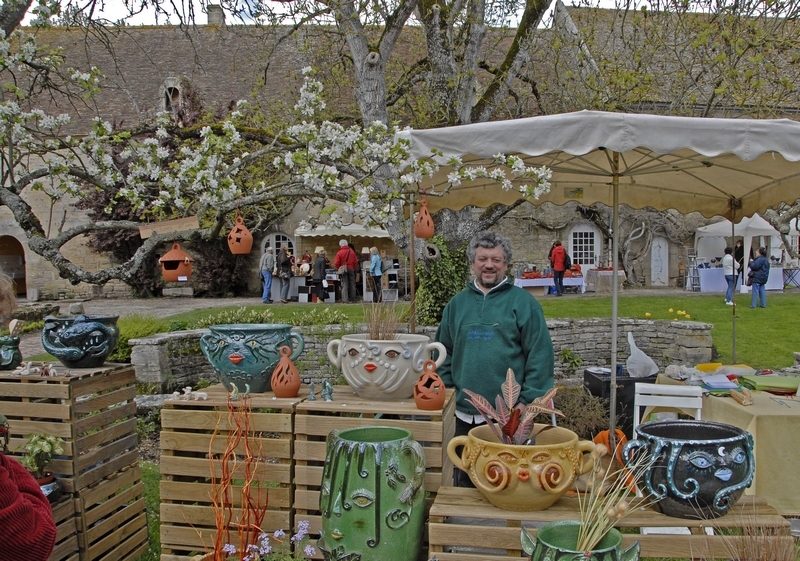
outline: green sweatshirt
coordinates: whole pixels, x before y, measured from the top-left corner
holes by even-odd
[[[505,381],[508,368],[512,369],[521,388],[520,402],[527,404],[546,393],[554,385],[554,350],[541,306],[532,295],[506,281],[485,295],[471,282],[446,305],[435,339],[446,347],[448,354],[442,365],[436,369],[446,386],[456,388],[456,408],[464,413],[477,414],[462,389],[466,388],[483,396],[494,405],[495,397],[501,393],[501,384]]]

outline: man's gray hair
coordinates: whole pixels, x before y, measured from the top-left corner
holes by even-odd
[[[475,235],[471,240],[467,249],[467,256],[470,263],[474,263],[478,247],[492,249],[498,246],[502,247],[506,264],[510,264],[512,257],[510,241],[507,237],[497,233],[489,231],[483,231]]]

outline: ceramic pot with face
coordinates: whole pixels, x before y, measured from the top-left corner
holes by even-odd
[[[414,385],[422,371],[425,361],[431,358],[431,351],[435,349],[439,354],[435,363],[437,368],[443,363],[447,354],[445,347],[439,342],[431,342],[429,336],[413,334],[398,334],[396,339],[388,340],[371,340],[367,334],[351,334],[330,341],[327,346],[327,353],[331,363],[342,371],[343,376],[358,396],[365,399],[382,400],[399,400],[412,398]]]
[[[322,521],[318,544],[325,560],[371,560],[416,561],[419,555],[423,536],[425,512],[425,456],[422,448],[407,430],[395,427],[369,426],[331,432],[327,438],[326,459],[322,478],[319,505]]]
[[[628,464],[644,452],[655,458],[653,466],[645,472],[640,482],[641,488],[655,500],[654,508],[669,516],[694,519],[710,519],[724,515],[733,506],[753,480],[755,465],[752,434],[729,424],[698,420],[667,420],[644,423],[635,428],[636,439],[627,443],[623,449],[623,457]]]
[[[531,561],[638,561],[640,553],[640,545],[638,541],[633,543],[626,551],[622,549],[622,534],[617,530],[612,528],[591,551],[577,551],[577,543],[581,522],[576,520],[566,520],[547,523],[537,530],[536,537],[532,537],[524,527],[521,531],[521,544],[523,549],[530,557]]]
[[[537,511],[549,508],[571,487],[576,477],[592,469],[594,462],[589,454],[595,449],[595,444],[588,441],[579,441],[577,434],[560,426],[541,430],[548,425],[535,424],[533,431],[537,435],[535,445],[513,445],[499,442],[489,426],[483,425],[470,429],[468,436],[456,436],[448,442],[447,453],[456,467],[467,473],[473,483],[489,502],[497,508],[514,511]],[[458,446],[463,446],[460,457],[456,452]]]
[[[64,365],[71,368],[93,368],[101,366],[116,347],[119,339],[119,330],[117,324],[118,316],[114,315],[82,315],[66,317],[47,316],[41,335],[44,350],[54,356]]]
[[[20,338],[17,336],[7,335],[9,336],[0,336],[0,370],[13,370],[22,363],[22,359],[21,351],[19,347],[20,343]]]
[[[210,326],[208,333],[200,338],[200,349],[215,369],[225,387],[229,392],[233,390],[232,382],[236,384],[238,391],[244,392],[249,388],[250,393],[261,393],[270,391],[271,376],[280,358],[280,348],[286,346],[293,349],[290,358],[295,361],[303,351],[305,342],[301,333],[291,332],[290,324],[222,324]]]

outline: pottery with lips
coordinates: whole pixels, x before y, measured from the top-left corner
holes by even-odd
[[[448,355],[442,343],[431,342],[429,336],[414,334],[397,334],[397,339],[387,340],[373,340],[366,334],[351,334],[329,341],[327,348],[327,354],[332,364],[341,370],[345,379],[359,397],[366,399],[383,400],[399,400],[412,398],[414,385],[423,370],[425,361],[431,359],[431,351],[435,349],[439,352],[435,363],[438,368]]]
[[[223,324],[211,326],[200,342],[201,350],[215,369],[226,389],[232,391],[234,383],[240,392],[244,392],[249,388],[250,393],[262,393],[271,390],[270,383],[272,374],[280,358],[280,348],[286,346],[293,349],[289,360],[296,360],[304,348],[304,339],[300,333],[292,332],[290,324]]]

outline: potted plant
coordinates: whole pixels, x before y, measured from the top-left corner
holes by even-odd
[[[54,457],[64,453],[63,442],[62,438],[42,433],[36,433],[30,435],[23,449],[25,453],[20,462],[36,479],[43,493],[51,503],[55,502],[60,495],[60,486],[52,473],[47,470]]]
[[[533,422],[537,414],[546,413],[554,415],[562,413],[551,407],[550,402],[557,390],[553,389],[527,406],[518,402],[521,389],[515,378],[513,371],[509,369],[494,406],[481,396],[466,390],[469,400],[488,423],[471,429],[469,435],[452,438],[447,447],[448,455],[456,467],[467,473],[475,486],[492,505],[505,510],[526,511],[544,510],[556,502],[572,485],[576,477],[593,468],[594,457],[584,458],[584,454],[595,450],[595,443],[579,440],[577,434],[565,428]],[[455,452],[458,446],[463,446],[460,458]]]
[[[430,341],[427,335],[398,333],[399,314],[394,305],[373,303],[365,311],[368,333],[343,335],[340,339],[332,339],[327,346],[327,354],[332,364],[341,370],[344,378],[358,396],[365,399],[384,400],[400,400],[412,398],[414,385],[424,369],[425,361],[431,358],[431,351],[435,349],[439,352],[435,367],[441,366],[447,354],[444,344]]]

